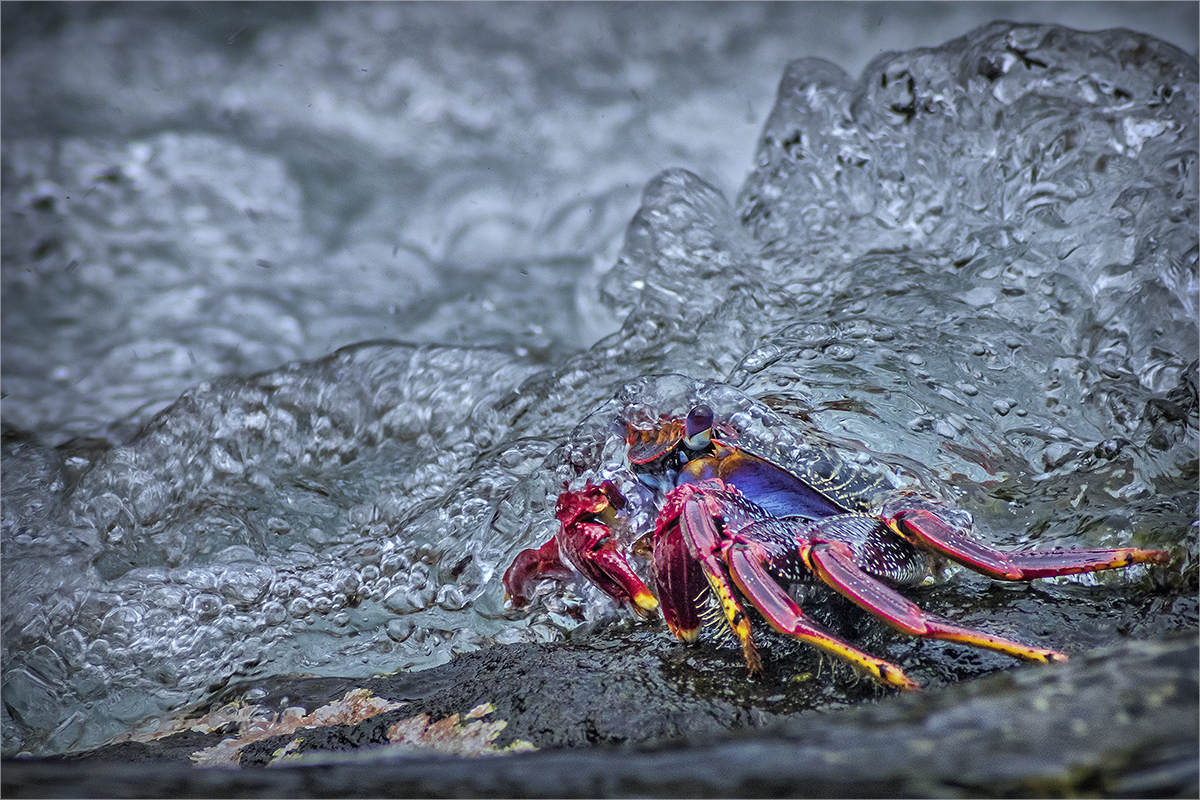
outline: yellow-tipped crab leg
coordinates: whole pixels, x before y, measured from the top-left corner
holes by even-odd
[[[897,592],[881,583],[858,567],[853,552],[843,541],[806,541],[802,535],[799,543],[801,556],[813,572],[825,583],[856,604],[901,631],[911,635],[958,642],[1024,659],[1046,663],[1066,661],[1068,656],[1052,650],[1028,646],[982,632],[959,626],[923,610]],[[809,528],[827,528],[833,520],[826,520],[822,525]]]
[[[996,579],[1021,581],[1122,568],[1138,563],[1167,564],[1171,558],[1166,551],[1135,548],[1060,550],[1001,551],[991,548],[969,536],[963,528],[949,523],[940,515],[929,508],[901,508],[881,517],[890,529],[917,547],[940,554],[975,571]]]

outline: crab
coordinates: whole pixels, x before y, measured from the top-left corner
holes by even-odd
[[[502,578],[508,597],[515,607],[528,604],[533,586],[542,578],[564,579],[574,574],[571,567],[609,596],[645,617],[659,608],[670,631],[685,643],[697,639],[707,610],[714,604],[741,646],[751,676],[763,671],[748,606],[779,633],[808,643],[852,664],[884,686],[910,691],[919,688],[899,667],[860,649],[806,615],[786,588],[814,578],[903,633],[971,645],[1043,664],[1068,660],[1061,652],[1027,645],[962,626],[920,608],[896,590],[922,583],[950,560],[996,580],[1018,581],[1169,562],[1166,551],[1140,548],[1009,551],[994,549],[972,536],[970,515],[911,492],[884,490],[826,449],[817,449],[799,474],[742,441],[732,424],[718,421],[709,405],[697,404],[684,419],[665,419],[648,429],[628,428],[626,458],[634,476],[660,498],[654,527],[627,548],[618,534],[627,500],[611,479],[562,492],[556,504],[560,532],[540,547],[520,552]],[[628,562],[633,552],[649,556],[652,591]]]

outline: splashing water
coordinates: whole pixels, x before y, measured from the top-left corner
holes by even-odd
[[[615,266],[596,282],[577,264],[529,264],[561,309],[551,332],[581,328],[597,296],[622,327],[586,350],[566,332],[531,340],[525,331],[492,348],[369,342],[244,378],[214,377],[187,390],[122,443],[79,437],[52,449],[33,436],[6,429],[3,466],[4,753],[56,752],[93,746],[169,708],[198,701],[234,679],[287,672],[360,675],[431,666],[489,643],[554,639],[572,624],[553,597],[522,613],[505,609],[498,577],[515,553],[554,535],[553,502],[564,481],[600,473],[620,459],[619,424],[640,407],[657,409],[697,390],[789,426],[865,452],[963,505],[1002,546],[1151,546],[1171,549],[1177,565],[1164,580],[1196,581],[1197,75],[1195,60],[1167,44],[1122,30],[1087,35],[1055,27],[993,24],[938,48],[881,56],[856,81],[826,61],[800,60],[787,67],[751,173],[734,203],[688,171],[667,170],[649,183]],[[285,234],[272,243],[227,226],[214,246],[228,257],[297,258]],[[164,137],[157,157],[175,168],[205,154],[211,139]],[[436,335],[478,301],[459,298],[413,326]],[[48,197],[29,176],[6,173],[5,205]],[[136,370],[148,323],[100,368]],[[494,306],[526,291],[494,276],[480,290]],[[330,285],[278,287],[292,309],[309,293],[338,290]],[[578,586],[591,617],[612,609],[594,590]],[[296,353],[265,344],[246,358],[285,361]],[[148,374],[141,403],[167,392]],[[1146,570],[1087,580],[1150,580]],[[149,258],[158,245],[150,234],[132,251]],[[33,163],[52,155],[20,151],[5,158]],[[276,300],[264,290],[257,313],[271,316]],[[275,190],[235,185],[261,202]],[[303,224],[276,207],[283,231]],[[6,255],[5,293],[17,284]],[[220,315],[255,311],[212,307]]]

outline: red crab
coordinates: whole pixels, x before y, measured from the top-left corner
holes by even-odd
[[[610,481],[561,494],[556,511],[562,530],[540,548],[521,551],[503,577],[506,590],[514,605],[526,605],[532,585],[544,577],[567,577],[572,574],[564,559],[607,594],[645,616],[660,606],[668,627],[680,640],[693,641],[700,631],[702,607],[713,597],[742,647],[751,675],[762,669],[744,603],[748,603],[777,631],[817,646],[852,663],[884,685],[910,690],[918,688],[897,666],[862,651],[806,616],[784,587],[814,576],[865,610],[907,634],[964,643],[1043,663],[1067,660],[1054,650],[1032,647],[960,626],[919,608],[893,588],[920,584],[947,558],[995,579],[1017,581],[1119,568],[1138,563],[1167,564],[1167,552],[1134,548],[1003,552],[991,548],[971,536],[969,517],[911,493],[883,492],[826,449],[814,449],[800,476],[737,444],[737,430],[715,420],[711,408],[697,404],[684,420],[668,420],[652,431],[629,430],[628,461],[636,474],[665,492],[653,531],[634,544],[634,551],[650,552],[653,594],[629,565],[618,538],[610,531],[626,501]]]

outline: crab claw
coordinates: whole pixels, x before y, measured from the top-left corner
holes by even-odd
[[[544,578],[568,579],[572,574],[570,569],[561,559],[559,552],[557,538],[552,538],[539,548],[522,550],[504,574],[503,581],[506,595],[516,608],[528,605],[532,590],[537,581]]]
[[[616,521],[616,511],[624,506],[625,500],[611,482],[605,481],[599,486],[588,484],[582,491],[562,493],[557,503],[556,514],[562,526],[557,538],[561,552],[584,576],[616,600],[630,604],[637,613],[644,616],[658,607],[657,600],[629,565],[610,529]]]
[[[558,500],[555,512],[561,524],[560,533],[539,548],[522,550],[502,577],[506,595],[518,607],[528,604],[534,583],[544,578],[566,579],[572,576],[571,564],[586,578],[619,602],[628,603],[638,614],[645,616],[658,607],[658,601],[631,568],[610,528],[616,521],[616,511],[625,506],[625,500],[611,482],[606,481],[598,486],[590,484],[580,491],[563,493]]]

